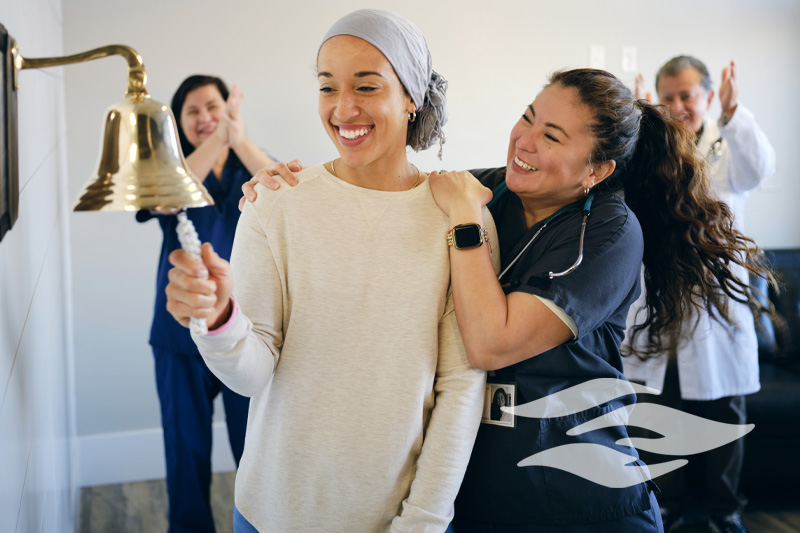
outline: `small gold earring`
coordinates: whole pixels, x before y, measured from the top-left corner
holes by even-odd
[[[414,111],[409,113],[409,123],[411,123],[415,122],[416,118],[416,111]]]
[[[587,187],[583,187],[584,196],[587,197],[588,197],[590,190],[591,189]]]

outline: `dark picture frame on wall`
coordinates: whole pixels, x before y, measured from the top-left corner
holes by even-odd
[[[18,217],[19,187],[19,176],[17,136],[17,96],[14,75],[15,75],[12,52],[13,41],[4,26],[0,23],[0,52],[2,56],[2,64],[0,68],[0,89],[2,89],[2,102],[0,102],[0,152],[0,241],[12,227]]]

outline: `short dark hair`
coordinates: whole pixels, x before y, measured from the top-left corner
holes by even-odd
[[[176,120],[180,142],[184,155],[188,155],[193,152],[194,148],[185,136],[181,122],[181,111],[188,93],[196,89],[209,85],[213,85],[217,87],[224,100],[227,101],[229,94],[228,88],[223,80],[217,77],[209,75],[192,75],[185,79],[177,89],[171,101],[171,108]]]
[[[694,56],[682,55],[671,59],[660,68],[657,74],[655,83],[656,87],[656,91],[658,91],[659,82],[662,77],[669,77],[676,76],[688,68],[694,68],[700,73],[701,77],[700,84],[708,93],[712,88],[712,81],[710,77],[709,72],[705,64]]]

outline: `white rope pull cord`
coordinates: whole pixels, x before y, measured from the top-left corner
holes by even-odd
[[[201,250],[201,244],[199,237],[193,224],[187,217],[185,210],[181,210],[177,215],[179,223],[176,229],[177,234],[183,250],[187,252],[192,258],[198,262],[202,262],[200,250]],[[206,335],[208,331],[207,324],[205,319],[191,317],[189,326],[192,333],[196,335]]]

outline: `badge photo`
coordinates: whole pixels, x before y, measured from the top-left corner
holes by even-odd
[[[502,409],[503,407],[513,409],[515,402],[515,384],[493,383],[486,383],[484,393],[484,405],[481,423],[491,424],[508,427],[515,427],[515,417],[513,413]]]

